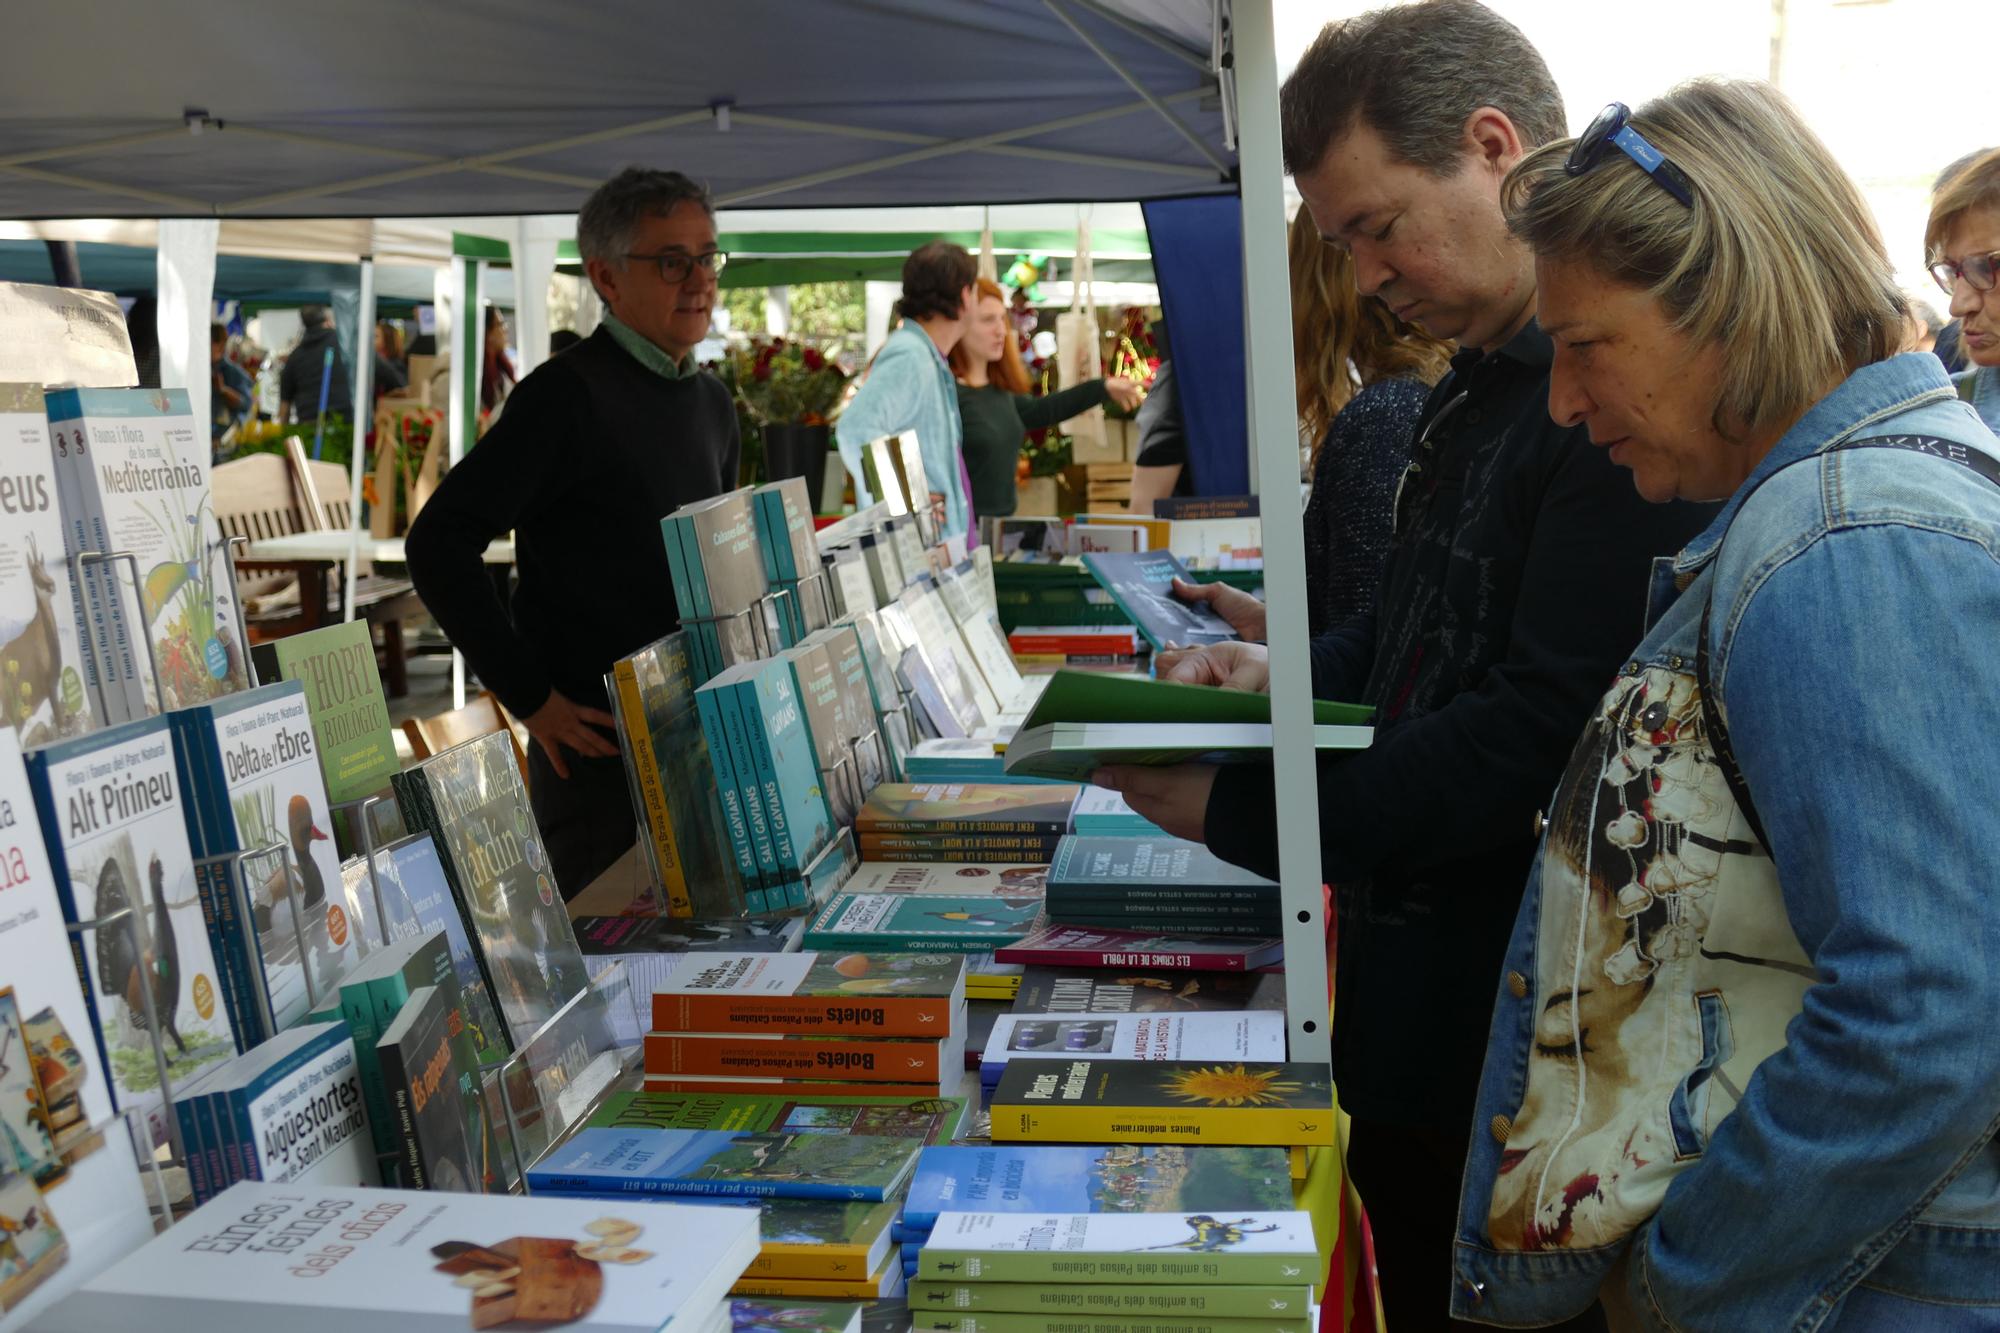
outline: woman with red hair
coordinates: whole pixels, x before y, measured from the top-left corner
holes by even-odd
[[[1030,397],[1031,382],[1020,356],[1008,314],[1006,293],[997,283],[983,277],[977,280],[977,302],[970,326],[948,359],[958,383],[958,404],[963,426],[963,458],[971,483],[974,512],[983,517],[1006,517],[1017,510],[1016,476],[1021,447],[1028,432],[1048,427],[1109,401],[1128,411],[1138,404],[1140,387],[1128,379],[1091,380],[1043,397]]]

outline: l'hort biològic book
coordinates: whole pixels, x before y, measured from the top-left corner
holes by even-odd
[[[728,1289],[759,1251],[756,1210],[702,1208],[661,1203],[337,1189],[297,1190],[287,1185],[245,1181],[223,1193],[47,1314],[38,1327],[50,1333],[91,1333],[141,1326],[157,1333],[212,1333],[226,1329],[283,1329],[290,1333],[345,1333],[371,1326],[407,1333],[461,1333],[476,1328],[561,1326],[567,1333],[654,1333],[667,1323],[705,1330]]]

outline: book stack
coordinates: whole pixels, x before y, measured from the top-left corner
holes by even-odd
[[[1307,1333],[1313,1326],[1313,1290],[1324,1272],[1307,1213],[1194,1208],[1166,1213],[942,1212],[921,1249],[907,1301],[925,1329],[999,1328],[983,1319],[998,1314],[1114,1321],[1118,1327],[1227,1328],[1246,1333]]]
[[[1170,837],[1109,837],[1072,835],[1061,839],[1050,865],[1046,891],[1047,914],[1052,924],[1127,929],[1140,926],[1187,935],[1219,935],[1267,938],[1282,935],[1279,885],[1221,860],[1199,844]]]
[[[633,1091],[614,1093],[584,1122],[587,1128],[697,1129],[779,1133],[861,1134],[909,1139],[920,1144],[948,1143],[960,1135],[972,1115],[973,1103],[964,1097],[854,1096],[826,1096],[787,1089],[770,1096],[738,1095],[700,1091],[680,1093]]]
[[[906,861],[1047,863],[1068,828],[1081,789],[1075,784],[951,783],[884,783],[862,807],[854,824],[862,861]]]
[[[1012,1064],[1095,1057],[1106,1061],[1263,1062],[1283,1061],[1285,1053],[1284,1014],[1278,1011],[1249,1010],[1238,1012],[1148,1013],[1097,1014],[1081,1013],[1011,1013],[997,1020],[981,1056],[980,1079],[988,1101],[992,1100],[1003,1075]]]
[[[1214,937],[1175,937],[1138,930],[1119,930],[1045,924],[1013,943],[999,947],[994,954],[999,962],[1060,967],[1113,968],[1153,968],[1203,972],[1233,972],[1282,970],[1283,946],[1282,938]]]
[[[915,1276],[921,1251],[943,1212],[1044,1213],[1144,1213],[1282,1211],[1293,1208],[1293,1190],[1284,1152],[1273,1148],[1153,1146],[1066,1147],[1012,1144],[933,1146],[921,1151],[896,1229],[906,1276]]]
[[[1023,671],[1050,671],[1065,668],[1099,671],[1136,671],[1142,664],[1143,641],[1133,625],[1078,625],[1074,626],[1020,626],[1009,633],[1008,641],[1016,665]]]
[[[967,1000],[1010,1002],[1016,998],[1022,986],[1024,969],[1023,965],[998,962],[990,953],[970,956],[967,961]]]
[[[760,1247],[758,1256],[731,1290],[735,1297],[803,1299],[817,1301],[874,1300],[899,1294],[904,1282],[891,1232],[898,1210],[893,1202],[844,1202],[832,1200],[769,1199],[760,1203]]]
[[[114,1328],[327,1330],[374,1326],[401,1329],[569,1327],[594,1333],[653,1333],[667,1324],[700,1333],[730,1330],[727,1291],[758,1254],[757,1216],[751,1209],[693,1209],[684,1205],[498,1196],[415,1196],[392,1190],[321,1188],[303,1196],[291,1185],[246,1181],[234,1186],[92,1281],[35,1325],[52,1333],[95,1333]]]
[[[653,1091],[725,1093],[791,1091],[801,1095],[943,1096],[956,1088],[961,1076],[966,1025],[964,972],[961,960],[928,955],[713,953],[686,955],[652,994],[652,1028],[643,1041],[646,1088]]]

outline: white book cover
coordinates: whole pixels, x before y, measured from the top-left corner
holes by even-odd
[[[354,1043],[343,1023],[309,1025],[299,1031],[309,1034],[294,1048],[291,1059],[274,1062],[242,1085],[244,1112],[260,1180],[337,1189],[377,1185],[379,1175],[363,1097]]]
[[[137,641],[134,652],[147,713],[186,707],[247,687],[246,650],[240,643],[233,578],[211,499],[208,433],[193,418],[185,389],[60,390],[51,400],[75,398],[90,445],[88,483],[100,521],[93,535],[115,550],[136,556],[140,598],[133,598],[128,574],[119,572],[120,602]]]
[[[982,1080],[990,1083],[1009,1060],[1090,1057],[1109,1059],[1181,1061],[1282,1061],[1285,1057],[1284,1015],[1279,1011],[1099,1015],[1055,1014],[1007,1014],[997,1019],[981,1059]]]
[[[403,1333],[463,1333],[471,1328],[562,1328],[568,1333],[649,1333],[703,1330],[759,1250],[759,1210],[651,1202],[331,1188],[299,1190],[288,1185],[244,1181],[224,1192],[50,1312],[38,1327],[50,1333],[88,1333],[143,1328],[150,1333],[218,1333],[222,1330],[282,1329],[286,1333],[348,1333],[371,1327]]]
[[[1023,679],[1015,664],[1011,650],[996,620],[986,613],[971,589],[972,577],[947,570],[939,582],[939,595],[973,660],[1005,714],[1023,688]]]
[[[166,718],[132,722],[39,751],[32,758],[36,799],[59,888],[76,920],[98,920],[131,907],[138,930],[115,927],[85,931],[79,941],[114,1098],[119,1109],[143,1108],[155,1143],[168,1139],[150,1025],[156,1017],[170,1084],[179,1085],[235,1054],[235,1043],[197,890],[179,777]]]
[[[896,607],[885,607],[881,614],[885,623],[896,623],[899,635],[918,652],[932,671],[968,732],[991,724],[998,718],[998,703],[977,669],[967,660],[962,642],[934,591],[919,584],[906,588]]]
[[[0,1214],[25,1225],[29,1207],[38,1210],[37,1221],[54,1229],[36,1251],[37,1229],[29,1225],[15,1234],[14,1252],[0,1246],[0,1333],[22,1328],[43,1308],[151,1238],[152,1227],[130,1137],[114,1116],[110,1083],[93,1033],[91,1012],[78,981],[59,900],[16,737],[0,729],[0,927],[0,1092],[10,1104],[4,1132],[12,1139],[0,1157]],[[34,1108],[44,1139],[10,1112]],[[32,1144],[37,1161],[32,1175],[17,1168],[21,1153]]]
[[[286,681],[211,705],[209,733],[224,781],[230,821],[224,843],[211,850],[255,850],[282,843],[287,850],[284,864],[247,886],[274,1017],[280,1029],[291,1026],[337,990],[340,978],[363,959],[382,932],[371,897],[348,896],[331,832],[330,808],[303,686]]]
[[[0,726],[14,729],[30,747],[89,732],[98,723],[97,707],[78,637],[82,606],[71,578],[43,391],[36,385],[0,384],[0,571]]]

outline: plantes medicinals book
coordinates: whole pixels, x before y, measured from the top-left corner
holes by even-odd
[[[135,603],[121,571],[116,583],[123,619],[137,641],[128,646],[134,715],[190,706],[247,687],[246,647],[238,642],[238,612],[229,562],[210,495],[208,434],[193,419],[185,389],[57,389],[47,403],[53,430],[80,420],[91,449],[76,475],[96,550],[128,552],[137,557],[140,597]],[[151,643],[150,666],[144,641]]]
[[[168,1079],[177,1084],[236,1054],[236,1035],[230,1024],[199,896],[167,718],[139,720],[37,751],[28,758],[28,773],[65,916],[76,922],[99,920],[131,908],[141,929],[95,928],[73,938],[97,1018],[96,1032],[118,1110],[144,1109],[155,1144],[168,1141],[154,1043],[156,1037],[166,1058]]]
[[[42,388],[36,385],[0,384],[0,727],[15,729],[27,747],[88,733],[100,721],[94,659],[85,659],[78,637],[83,608],[67,562],[58,484],[53,468]]]
[[[113,1090],[64,926],[63,911],[14,733],[0,728],[0,984],[0,1096],[6,1099],[5,1133],[12,1141],[0,1156],[0,1213],[24,1225],[12,1238],[16,1253],[0,1252],[0,1331],[22,1329],[44,1307],[152,1237],[152,1226],[130,1135],[113,1118]],[[38,1102],[47,1127],[38,1139],[28,1110]],[[24,1154],[34,1162],[31,1169],[19,1165]]]
[[[1302,1284],[1310,1289],[1321,1271],[1309,1214],[1293,1211],[1225,1213],[1122,1214],[946,1212],[938,1218],[919,1260],[919,1276],[927,1282],[1128,1283],[1209,1285]]]
[[[377,1189],[297,1189],[290,1185],[242,1181],[103,1275],[36,1325],[49,1333],[87,1333],[144,1328],[155,1333],[219,1333],[223,1330],[284,1330],[288,1333],[348,1333],[371,1327],[403,1333],[466,1333],[467,1329],[560,1327],[567,1333],[656,1333],[663,1327],[703,1332],[728,1326],[721,1311],[728,1288],[758,1252],[757,1211],[533,1197],[411,1193]]]

